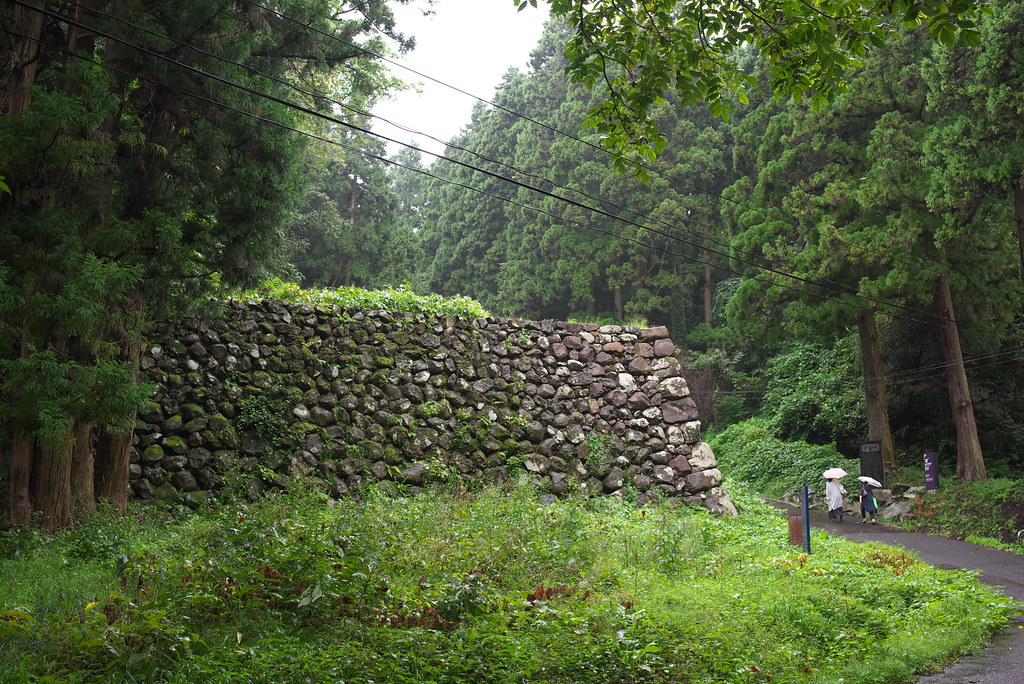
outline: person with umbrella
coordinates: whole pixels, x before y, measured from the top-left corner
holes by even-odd
[[[825,491],[825,497],[828,510],[828,515],[830,520],[837,520],[841,523],[843,520],[844,511],[843,504],[843,496],[847,491],[838,480],[848,474],[842,468],[832,468],[823,472],[823,476],[828,480]]]
[[[871,477],[865,476],[861,476],[857,478],[861,483],[859,493],[860,508],[862,517],[861,523],[866,524],[870,519],[871,525],[877,525],[875,518],[877,511],[877,505],[873,493],[873,487],[881,487],[881,483]]]

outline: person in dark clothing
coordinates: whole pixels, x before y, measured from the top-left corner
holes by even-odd
[[[875,518],[877,511],[877,505],[873,493],[873,489],[869,484],[862,482],[859,491],[860,509],[862,517],[861,523],[865,524],[870,521],[873,525],[877,524]]]

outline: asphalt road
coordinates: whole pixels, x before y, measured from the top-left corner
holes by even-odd
[[[961,542],[943,537],[910,532],[881,522],[877,525],[860,524],[859,517],[847,515],[843,523],[829,521],[825,511],[811,510],[811,529],[826,529],[830,534],[843,536],[855,541],[873,541],[901,547],[914,552],[922,560],[937,567],[980,570],[982,580],[1024,606],[1024,557],[978,545]],[[916,680],[919,684],[1024,684],[1024,620],[1018,618],[1008,631],[996,636],[990,646],[979,653],[957,661],[939,673],[923,676]],[[800,506],[776,501],[771,501],[788,516],[801,516]]]

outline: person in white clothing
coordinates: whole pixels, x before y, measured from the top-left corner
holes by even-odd
[[[829,478],[826,486],[825,493],[826,503],[829,511],[828,514],[830,520],[834,520],[843,521],[843,496],[848,492],[836,478]]]

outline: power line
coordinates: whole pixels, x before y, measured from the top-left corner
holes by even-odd
[[[444,87],[548,130],[555,134],[575,141],[623,163],[686,186],[700,193],[751,211],[757,212],[792,226],[798,230],[802,227],[789,217],[781,215],[767,207],[752,206],[708,189],[673,175],[665,173],[646,163],[628,158],[591,142],[497,103],[468,92],[439,79],[416,70],[408,66],[333,34],[327,33],[253,0],[243,0],[249,5],[260,8],[296,25],[315,32],[329,39],[365,52],[375,58],[426,79]],[[839,282],[824,278],[822,282],[833,284],[855,297],[896,308],[919,312],[930,318],[947,319],[942,315],[935,312],[902,303],[870,298]],[[465,151],[482,159],[488,159],[467,148],[453,144],[449,141],[443,141],[425,132],[402,125],[381,117],[371,114],[371,116],[407,132],[423,136],[452,148]],[[778,268],[769,259],[762,259],[771,266],[750,262],[745,259],[733,256],[724,257],[756,268],[778,273]],[[724,249],[732,249],[731,245],[722,242],[711,236],[700,236],[690,229],[682,229],[696,238],[712,242]],[[837,235],[829,236],[852,248],[857,247]],[[728,268],[707,264],[737,275],[744,276]],[[626,209],[648,220],[653,219],[635,210]],[[549,180],[544,179],[557,187],[568,189]],[[539,177],[534,174],[520,170],[519,172],[535,177]],[[597,199],[585,193],[580,193],[591,199]],[[720,252],[711,249],[716,255],[721,256]],[[504,162],[489,160],[501,164],[508,166]],[[438,155],[421,150],[438,158]],[[821,282],[812,284],[822,286]],[[664,222],[658,221],[664,225],[669,225]],[[696,263],[707,263],[699,260]]]
[[[662,220],[653,218],[641,212],[623,207],[612,202],[595,197],[577,188],[571,188],[558,183],[538,174],[519,168],[506,162],[483,155],[467,148],[442,141],[437,138],[348,105],[321,92],[304,89],[283,79],[267,74],[247,65],[215,54],[184,42],[142,27],[127,20],[99,10],[94,10],[77,3],[71,3],[90,12],[114,19],[134,29],[144,31],[159,38],[175,42],[182,46],[231,65],[236,66],[284,85],[300,93],[325,100],[368,119],[376,118],[404,130],[428,137],[451,148],[463,151],[473,155],[480,160],[490,162],[507,168],[515,173],[549,183],[554,187],[579,194],[593,201],[607,205],[624,212],[629,211],[646,220],[654,222],[672,230],[680,228]],[[705,244],[698,244],[664,232],[591,207],[578,203],[579,208],[586,208],[614,219],[622,221],[670,240],[676,240],[695,248],[705,250],[728,261],[736,261],[746,266],[764,270],[818,287],[840,291],[857,298],[892,307],[922,313],[929,317],[935,317],[944,320],[941,315],[910,305],[862,295],[851,287],[827,278],[816,281],[783,271],[766,258],[760,264],[712,249]],[[336,35],[328,33],[251,0],[244,0],[249,4],[272,13],[306,30],[314,32],[388,62],[402,66],[355,43],[338,38]],[[610,154],[607,150],[572,135],[551,127],[545,126],[557,134],[564,136],[591,147],[604,153]],[[505,111],[539,125],[545,125],[540,122],[485,100],[480,100],[500,108]],[[690,229],[683,227],[683,233],[693,235],[695,239],[705,239],[721,245],[722,243],[707,236],[700,236]],[[807,292],[776,283],[775,285],[780,286],[798,293],[828,299],[827,297]],[[722,196],[695,186],[691,186],[702,192],[722,199]],[[765,208],[750,207],[741,203],[736,203],[746,208],[768,213]],[[385,140],[410,147],[408,144],[399,143],[388,137],[372,133]],[[428,152],[427,153],[455,163],[459,163],[447,157]],[[553,198],[571,202],[569,198],[551,194]],[[715,267],[739,275],[744,275],[725,267]],[[837,235],[832,237],[852,247],[850,244]],[[539,192],[545,192],[534,186],[523,186]],[[715,266],[702,261],[690,259],[692,262]],[[447,87],[455,88],[436,79],[431,79]],[[782,220],[799,229],[798,224],[782,219]],[[474,166],[468,166],[481,172],[487,172]],[[507,176],[497,176],[507,180]],[[829,288],[830,283],[836,288]],[[864,307],[857,307],[868,310]]]
[[[577,220],[560,216],[539,208],[524,204],[517,201],[461,182],[448,179],[428,171],[411,167],[385,157],[371,153],[354,146],[299,129],[281,122],[199,94],[177,88],[154,78],[133,73],[102,63],[101,68],[123,75],[152,83],[173,92],[229,110],[263,123],[270,124],[297,134],[360,154],[387,164],[425,175],[441,182],[463,188],[516,206],[522,209],[549,216],[561,222],[578,225],[583,228],[663,252],[668,255],[690,260],[688,256],[632,238],[587,224]],[[10,32],[11,35],[33,41],[45,47],[94,64],[90,59],[17,32]]]
[[[73,2],[69,4],[83,9],[87,12],[113,19],[135,30],[142,31],[161,39],[171,41],[181,46],[281,84],[299,93],[324,100],[368,119],[378,119],[403,130],[427,137],[450,148],[466,152],[481,160],[502,166],[515,173],[542,181],[560,189],[578,194],[593,201],[605,204],[623,212],[631,212],[642,218],[675,230],[679,227],[643,213],[594,196],[582,190],[561,184],[534,172],[519,168],[507,162],[484,155],[468,148],[451,143],[344,103],[320,91],[306,89],[288,81],[182,41],[141,26],[125,19],[100,10]],[[747,262],[739,258],[715,252],[719,256],[736,261],[755,268],[766,268],[761,264]],[[289,20],[308,30],[332,36],[304,23],[291,19]],[[697,239],[706,238],[683,226],[683,232],[692,235]],[[679,239],[673,236],[660,233],[652,228],[644,228],[669,239]],[[357,44],[338,39],[342,43],[360,50],[364,49]],[[851,294],[857,294],[850,288],[834,283]],[[682,241],[694,247],[706,248],[691,242]],[[248,3],[266,9],[263,5],[252,2]],[[392,142],[396,142],[384,136],[377,136]],[[279,17],[289,18],[282,14],[275,12]],[[824,282],[835,282],[825,278]],[[367,50],[367,54],[377,55]],[[570,138],[582,142],[577,137]],[[716,244],[722,244],[712,239]]]
[[[33,8],[54,18],[93,32],[98,35],[121,43],[131,48],[205,77],[239,89],[250,94],[321,119],[346,127],[355,131],[418,150],[413,146],[376,133],[363,127],[294,103],[187,64],[181,63],[166,56],[94,27],[45,9]],[[427,153],[463,167],[538,193],[578,208],[595,213],[694,247],[702,247],[686,240],[640,224],[598,208],[591,207],[578,201],[562,196],[462,161],[427,151]],[[646,243],[569,219],[564,218],[536,208],[519,204],[518,206],[547,214],[559,220],[577,224],[587,228],[654,249],[698,263],[704,263],[682,254],[677,253]],[[778,275],[814,285],[820,285],[804,278],[779,271],[773,271]],[[827,299],[822,295],[783,286],[806,295]],[[173,90],[170,86],[151,79],[146,79]],[[386,163],[391,163],[383,158],[367,154]],[[19,4],[29,7],[23,0],[14,0]],[[507,198],[490,195],[507,202],[512,202]],[[264,121],[273,122],[265,117],[256,117]],[[452,182],[437,176],[433,176],[441,181]]]
[[[98,35],[121,43],[130,48],[255,96],[373,137],[418,150],[413,146],[374,132],[366,128],[309,108],[181,62],[94,27],[51,11],[34,7],[21,0],[13,1],[54,18],[90,31]],[[622,217],[603,210],[503,175],[454,159],[435,153],[427,153],[468,169],[543,195],[564,203],[690,246],[710,252],[726,259],[739,260],[723,253]],[[873,304],[880,304],[913,312],[923,312],[931,317],[943,319],[941,315],[905,305],[872,298],[859,294],[847,288],[846,294]],[[831,289],[823,284],[798,275],[738,260],[746,264],[779,276],[826,290]],[[714,265],[646,243],[584,224],[579,224],[587,228],[633,242],[651,249],[658,249],[668,254],[706,265]],[[756,276],[747,276],[756,281],[765,282],[808,296],[828,300],[830,296],[800,289],[780,283],[775,283]],[[525,208],[541,212],[563,221],[578,223],[526,205],[518,205]],[[874,311],[873,307],[850,304],[868,311]],[[388,163],[389,161],[374,155],[367,155]],[[722,270],[742,275],[726,267]],[[227,60],[233,64],[247,68],[239,63]],[[511,200],[491,195],[504,201]]]
[[[415,169],[377,155],[370,154],[349,145],[320,136],[314,135],[263,116],[252,114],[241,109],[216,100],[179,89],[152,78],[144,77],[102,64],[104,68],[124,75],[143,79],[175,92],[227,109],[257,120],[284,128],[295,133],[348,149],[378,160],[384,163],[400,167],[418,173],[422,173],[443,182],[451,184],[507,202],[523,209],[547,215],[559,221],[575,224],[587,229],[607,234],[617,238],[627,240],[651,249],[659,249],[667,254],[684,258],[689,258],[684,255],[674,253],[662,248],[585,224],[581,222],[555,215],[549,212],[517,202],[513,200],[490,193],[469,185],[449,180],[431,173],[426,173],[421,169]],[[210,77],[247,92],[308,114],[319,116],[333,122],[353,128],[358,128],[332,117],[323,116],[318,113],[285,100],[268,95],[229,80],[211,75],[201,70],[176,62],[137,45],[128,42],[108,34],[103,34],[132,48],[151,55],[164,59],[206,77]],[[83,59],[88,59],[72,53],[65,49],[59,48],[21,34],[13,34],[26,39],[33,40],[46,47]],[[986,356],[980,356],[973,359],[965,359],[962,363],[989,358],[996,358],[1003,355],[1016,353],[1020,350],[1010,350]],[[941,364],[912,371],[901,372],[908,375],[960,364],[955,362],[951,364]],[[511,180],[506,178],[463,163],[467,168],[486,173],[506,181]],[[1006,361],[999,361],[974,368],[1009,362],[1016,359],[1011,359]],[[86,29],[96,30],[78,22],[69,21]],[[593,211],[590,207],[569,201],[579,207]],[[521,183],[514,183],[527,189],[538,190]],[[551,196],[562,201],[568,201],[558,196],[548,193]],[[900,373],[882,376],[896,378]],[[384,138],[371,132],[370,136]],[[922,379],[939,376],[926,376]],[[643,229],[647,228],[633,223]],[[617,217],[611,217],[620,220],[624,220]]]
[[[946,362],[896,371],[872,378],[861,378],[854,380],[837,380],[827,383],[833,386],[859,386],[868,381],[885,381],[887,386],[906,384],[944,378],[947,369],[962,365],[968,370],[973,371],[984,368],[1013,363],[1018,363],[1024,360],[1024,346],[967,357],[958,362]],[[763,396],[768,390],[691,390],[691,394],[726,396]],[[977,363],[977,362],[992,360],[988,363]]]
[[[321,91],[304,88],[283,79],[185,42],[157,32],[106,12],[72,2],[71,5],[81,8],[88,12],[116,20],[133,29],[142,31],[161,39],[171,41],[183,47],[230,65],[239,67],[253,74],[258,75],[283,85],[299,93],[323,100],[368,119],[378,119],[403,130],[428,137],[453,149],[463,151],[481,160],[505,167],[514,173],[542,181],[562,190],[578,194],[590,200],[608,205],[615,209],[636,214],[639,217],[659,224],[673,230],[679,227],[640,212],[594,196],[582,190],[564,185],[536,173],[515,166],[509,163],[451,143],[410,128],[340,101]],[[699,237],[694,231],[683,227],[683,232]],[[308,24],[299,25],[314,30]],[[759,264],[748,264],[744,264],[760,268]],[[356,47],[357,45],[341,41]],[[675,237],[661,234],[665,237]]]
[[[439,79],[429,75],[333,34],[327,33],[253,0],[242,0],[249,5],[263,9],[299,26],[317,33],[329,39],[365,52],[375,58],[433,82],[439,85],[547,130],[557,135],[573,140],[626,165],[675,182],[707,196],[751,210],[771,215],[770,209],[766,207],[755,207],[726,196],[671,174],[666,173],[644,162],[635,160],[596,144],[491,100],[475,95]],[[465,149],[439,139],[425,132],[396,123],[382,117],[373,117],[412,134],[422,136],[456,149]],[[801,227],[787,216],[775,216],[773,217],[797,228]],[[727,250],[732,246],[713,238],[709,240]]]

